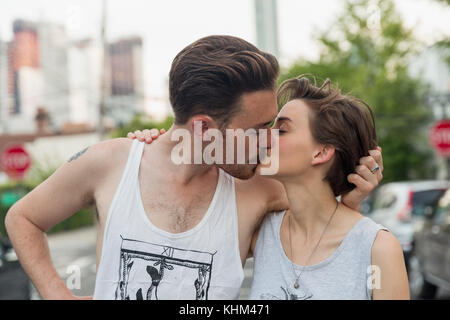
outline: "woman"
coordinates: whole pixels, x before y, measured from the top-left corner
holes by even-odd
[[[359,158],[368,155],[368,150],[374,149],[377,145],[373,114],[369,106],[362,101],[342,94],[327,81],[320,88],[314,85],[305,77],[284,81],[278,92],[279,102],[287,102],[279,113],[273,128],[279,129],[279,171],[272,177],[284,184],[291,208],[285,212],[276,212],[266,216],[252,244],[254,259],[254,276],[249,299],[409,299],[408,281],[401,247],[395,237],[370,219],[336,201],[336,197],[350,191],[353,187],[345,177],[350,173],[368,168],[357,165]]]
[[[249,299],[410,299],[405,265],[401,248],[396,238],[380,225],[338,202],[335,197],[346,193],[355,187],[345,178],[351,173],[369,169],[357,165],[360,158],[368,155],[368,151],[376,148],[377,144],[373,114],[369,106],[360,100],[341,94],[339,90],[332,87],[328,79],[320,88],[303,77],[284,81],[278,92],[278,101],[285,104],[279,113],[273,128],[279,130],[279,171],[270,178],[276,179],[284,185],[289,200],[290,210],[268,214],[253,238],[251,251],[254,257],[254,275]],[[148,130],[145,138],[149,143],[152,139]]]

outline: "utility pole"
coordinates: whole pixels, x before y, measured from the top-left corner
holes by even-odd
[[[105,118],[105,103],[107,92],[107,87],[108,83],[107,78],[108,73],[107,73],[109,61],[108,56],[108,45],[106,37],[107,13],[107,0],[102,0],[102,9],[101,32],[102,54],[102,58],[101,60],[102,66],[100,74],[101,77],[100,82],[100,94],[99,109],[98,132],[102,141],[105,135],[104,116]]]
[[[277,5],[277,0],[254,0],[255,8],[256,27],[257,37],[257,45],[259,49],[269,52],[279,58],[279,51],[278,28]]]

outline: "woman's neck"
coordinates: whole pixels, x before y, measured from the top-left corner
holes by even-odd
[[[292,180],[283,182],[286,191],[290,206],[288,214],[292,215],[291,223],[293,232],[300,231],[305,234],[306,241],[317,238],[323,230],[330,218],[336,208],[337,201],[331,188],[327,182],[320,179],[312,179],[307,183],[296,180]]]

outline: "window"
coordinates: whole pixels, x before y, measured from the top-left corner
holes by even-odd
[[[435,208],[439,200],[446,190],[444,189],[433,189],[435,190],[430,190],[415,192],[413,196],[413,207],[412,214],[415,216],[419,216],[421,217],[425,215],[425,210],[427,210],[427,207]]]
[[[450,189],[437,201],[439,201],[437,206],[435,215],[433,220],[434,224],[441,225],[450,224]]]
[[[374,209],[384,209],[392,207],[395,203],[396,203],[397,199],[396,195],[392,192],[386,191],[382,191],[378,193],[374,203]]]

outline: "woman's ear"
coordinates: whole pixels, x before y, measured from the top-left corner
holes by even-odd
[[[335,147],[327,145],[321,145],[319,148],[314,151],[313,158],[311,164],[314,165],[322,164],[327,162],[332,159],[335,153]]]

